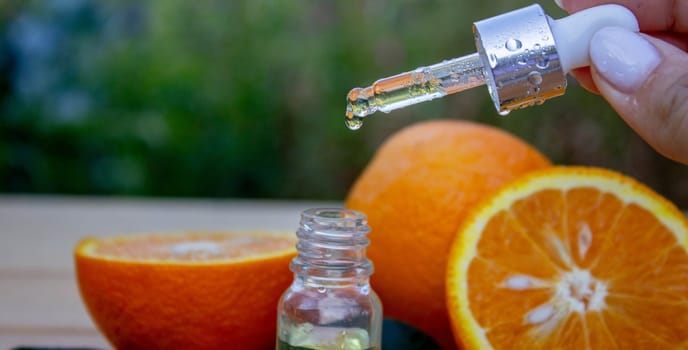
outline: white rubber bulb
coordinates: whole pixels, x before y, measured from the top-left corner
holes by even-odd
[[[567,73],[576,68],[590,66],[589,52],[590,42],[594,34],[601,29],[605,27],[622,27],[635,32],[639,32],[639,28],[637,20],[631,11],[624,7],[619,5],[610,4],[608,5],[602,5],[587,9],[557,20],[550,21],[550,24],[556,45],[563,71]]]

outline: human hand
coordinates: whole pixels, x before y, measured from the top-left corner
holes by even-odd
[[[573,75],[586,89],[602,95],[625,121],[647,142],[662,155],[688,165],[688,0],[554,0],[565,10],[572,13],[591,7],[607,3],[615,3],[627,7],[637,17],[642,35],[619,28],[604,28],[594,35],[590,44],[591,68],[574,69]]]

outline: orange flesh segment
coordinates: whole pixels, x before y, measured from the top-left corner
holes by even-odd
[[[688,345],[688,332],[677,325],[688,325],[688,256],[674,234],[646,209],[634,203],[625,203],[611,193],[604,193],[596,188],[577,187],[567,191],[556,189],[541,190],[516,201],[490,218],[480,236],[475,257],[468,266],[468,297],[471,313],[495,349],[559,348],[564,349],[665,348],[679,344]]]
[[[294,247],[296,240],[293,236],[263,233],[248,232],[235,234],[221,233],[202,233],[177,235],[173,234],[163,235],[147,235],[106,239],[86,248],[89,255],[109,258],[142,261],[175,261],[179,262],[193,261],[239,260],[244,258],[289,251]]]

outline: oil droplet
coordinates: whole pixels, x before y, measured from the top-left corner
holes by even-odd
[[[363,125],[363,119],[362,117],[354,116],[352,113],[348,112],[345,118],[345,124],[348,129],[354,131],[360,129]]]
[[[542,76],[539,72],[535,71],[529,73],[528,78],[527,78],[530,84],[537,86],[540,85],[542,82]]]
[[[522,46],[521,40],[520,42],[519,40],[512,38],[510,38],[506,41],[505,46],[509,51],[515,51],[521,48]]]

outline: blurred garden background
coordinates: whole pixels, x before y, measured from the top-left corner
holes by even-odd
[[[402,127],[424,119],[447,118],[474,120],[503,128],[527,140],[558,164],[582,164],[613,168],[640,179],[684,208],[688,208],[688,168],[661,157],[636,136],[599,97],[586,92],[570,78],[567,95],[502,118],[495,112],[485,87],[393,112],[369,117],[361,130],[352,133],[343,124],[345,97],[350,88],[369,84],[376,79],[474,52],[471,22],[530,4],[532,0],[455,1],[259,1],[3,0],[0,7],[0,193],[18,193],[237,198],[341,199],[384,138]],[[540,2],[550,15],[556,18],[566,15],[549,0]]]

